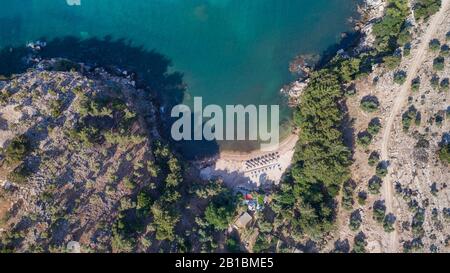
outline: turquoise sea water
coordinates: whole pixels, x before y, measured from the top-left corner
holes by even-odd
[[[189,101],[194,96],[202,96],[205,104],[276,104],[281,102],[279,92],[280,88],[293,79],[288,70],[289,61],[299,53],[312,54],[319,54],[335,43],[339,41],[341,32],[348,31],[350,27],[348,20],[355,12],[356,0],[81,0],[80,6],[69,6],[65,0],[0,0],[0,47],[24,45],[28,41],[32,41],[44,37],[48,39],[69,36],[74,36],[84,39],[109,35],[114,39],[124,38],[134,45],[159,52],[171,60],[174,70],[182,72],[188,87],[185,100]],[[282,118],[288,118],[289,112],[284,110]]]

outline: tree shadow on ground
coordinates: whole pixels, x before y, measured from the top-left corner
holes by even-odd
[[[170,116],[172,107],[183,102],[186,86],[184,82],[182,73],[171,71],[172,62],[169,58],[153,50],[148,50],[141,46],[132,45],[130,41],[123,39],[113,39],[109,37],[84,39],[68,36],[47,41],[47,45],[40,51],[35,52],[24,46],[12,48],[8,46],[0,51],[0,75],[8,76],[21,73],[33,65],[26,61],[35,58],[49,59],[54,58],[65,58],[75,62],[83,63],[92,68],[102,67],[111,73],[118,73],[117,68],[125,70],[131,74],[135,74],[136,86],[141,89],[148,91],[149,98],[158,108],[161,122],[159,127],[163,139],[170,141],[170,128],[173,120]],[[214,141],[187,141],[180,143],[172,142],[187,159],[200,159],[212,157],[218,153],[219,149],[218,144]],[[43,37],[40,41],[46,41]]]

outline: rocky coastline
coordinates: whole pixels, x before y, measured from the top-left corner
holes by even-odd
[[[354,35],[360,40],[356,44],[356,46],[353,45],[348,48],[343,47],[337,50],[336,54],[350,58],[370,50],[373,46],[375,39],[372,33],[373,26],[383,15],[386,5],[386,0],[364,0],[362,4],[358,6],[357,11],[359,15],[359,19],[354,24],[353,30],[358,35]],[[287,97],[289,106],[294,108],[298,105],[301,95],[308,85],[310,72],[321,68],[314,65],[314,63],[323,63],[317,60],[321,57],[300,55],[299,55],[290,63],[290,71],[297,76],[297,80],[283,87],[280,92],[283,96]],[[343,32],[342,37],[347,36]]]

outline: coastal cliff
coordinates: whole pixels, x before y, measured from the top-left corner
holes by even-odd
[[[1,83],[0,134],[1,157],[0,162],[1,241],[0,247],[3,251],[26,252],[54,251],[58,252],[73,251],[112,251],[117,252],[144,249],[150,246],[140,246],[132,238],[134,233],[148,222],[151,216],[153,224],[147,236],[156,236],[161,240],[171,237],[178,218],[173,212],[178,200],[170,201],[163,200],[164,195],[161,191],[176,195],[181,176],[181,167],[169,148],[161,142],[157,129],[157,112],[146,92],[135,88],[135,82],[125,74],[113,75],[100,68],[93,69],[62,59],[44,60],[24,74],[16,75],[10,80]],[[165,222],[171,221],[170,227],[163,231],[156,218],[163,214]],[[72,249],[67,249],[69,242]]]

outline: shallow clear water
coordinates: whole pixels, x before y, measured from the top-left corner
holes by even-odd
[[[184,99],[188,101],[194,96],[203,96],[204,103],[221,105],[230,104],[272,104],[280,102],[279,89],[293,78],[288,69],[288,62],[299,53],[321,53],[331,45],[339,41],[341,32],[349,30],[348,18],[355,13],[356,0],[81,0],[81,6],[69,6],[65,0],[0,0],[0,47],[19,45],[44,37],[48,39],[67,36],[75,36],[84,39],[109,35],[115,38],[125,38],[135,45],[149,50],[153,49],[169,58],[172,62],[174,70],[182,72],[189,89]],[[288,118],[289,112],[284,110],[282,118]]]

